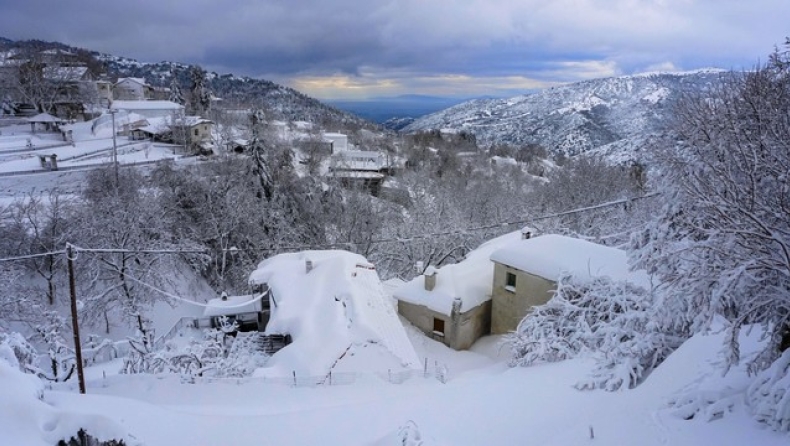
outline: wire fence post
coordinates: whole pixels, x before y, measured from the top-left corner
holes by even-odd
[[[67,265],[69,280],[69,286],[71,306],[71,311],[73,335],[77,369],[80,393],[85,394],[86,390],[83,366],[83,362],[80,337],[78,321],[78,312],[76,294],[76,289],[73,262],[75,252],[73,246],[68,242],[66,246]]]

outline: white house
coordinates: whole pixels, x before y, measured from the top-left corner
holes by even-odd
[[[348,139],[347,135],[339,133],[323,133],[323,139],[331,144],[332,148],[331,153],[335,153],[342,152],[348,150]]]
[[[374,266],[361,255],[339,250],[326,250],[281,254],[263,261],[249,277],[253,290],[264,283],[270,289],[271,317],[265,333],[289,334],[293,342],[273,356],[267,366],[255,373],[264,376],[290,376],[294,373],[303,376],[325,376],[332,370],[342,370],[343,361],[353,361],[356,365],[379,363],[384,358],[393,370],[419,368],[421,363],[407,335],[388,294],[384,289]],[[379,359],[368,362],[363,358],[373,354]]]

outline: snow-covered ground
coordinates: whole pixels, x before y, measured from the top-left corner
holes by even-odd
[[[82,122],[68,126],[72,129],[73,141],[65,142],[60,133],[39,131],[32,133],[29,125],[13,125],[0,127],[0,174],[44,172],[48,169],[42,168],[39,157],[44,156],[57,155],[59,169],[67,170],[69,169],[111,163],[113,151],[112,129],[99,129],[94,134],[91,130],[91,122]],[[161,144],[153,144],[149,141],[131,141],[125,136],[116,136],[116,143],[119,164],[129,164],[177,157],[174,153],[174,146]]]
[[[767,430],[747,415],[743,403],[736,399],[732,411],[717,421],[683,420],[667,402],[680,390],[719,378],[714,365],[721,335],[697,336],[682,346],[637,389],[612,393],[600,391],[578,391],[572,386],[586,375],[592,364],[582,359],[525,368],[507,368],[495,338],[485,338],[470,352],[455,352],[410,330],[418,354],[432,356],[447,365],[450,379],[444,384],[431,377],[416,376],[398,385],[373,376],[342,386],[296,387],[253,379],[183,385],[177,377],[111,376],[88,381],[88,396],[80,396],[69,390],[46,391],[44,400],[62,411],[105,416],[119,424],[145,445],[199,444],[376,445],[522,445],[787,445],[790,437]]]

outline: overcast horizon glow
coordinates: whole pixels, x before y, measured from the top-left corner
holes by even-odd
[[[49,40],[149,62],[167,60],[200,65],[211,71],[263,78],[286,85],[320,99],[353,99],[410,94],[454,97],[507,96],[574,81],[649,71],[675,71],[713,67],[745,70],[766,59],[769,53],[789,35],[790,0],[452,0],[336,1],[302,0],[237,0],[231,4],[207,0],[112,2],[96,0],[0,0],[0,37]]]

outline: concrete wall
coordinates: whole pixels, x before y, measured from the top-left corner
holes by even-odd
[[[495,261],[492,295],[492,312],[491,333],[500,334],[515,331],[518,324],[533,306],[544,304],[552,297],[556,287],[556,282],[545,279],[496,262]],[[511,290],[505,288],[507,272],[516,274],[516,284],[515,289]]]
[[[398,312],[412,324],[429,336],[456,350],[468,349],[479,338],[490,333],[491,323],[491,302],[488,301],[459,315],[457,322],[453,321],[451,316],[434,311],[424,306],[398,300]],[[444,338],[433,336],[434,317],[443,320],[445,325],[445,334]]]
[[[492,302],[489,300],[482,304],[468,311],[460,313],[458,327],[452,340],[449,347],[459,350],[465,350],[471,347],[477,339],[491,333]]]

